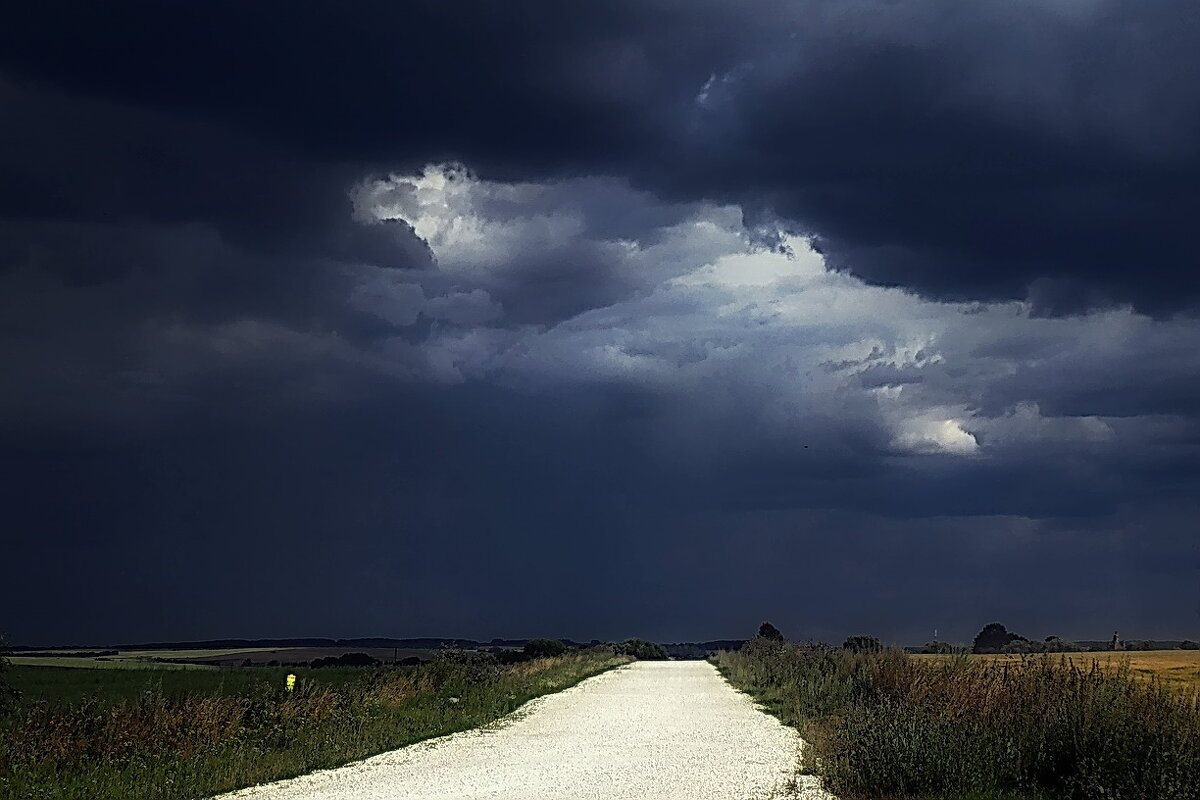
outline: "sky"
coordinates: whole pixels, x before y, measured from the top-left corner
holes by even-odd
[[[234,2],[43,2],[8,9],[0,34],[0,529],[0,626],[16,643],[51,644],[294,636],[651,638],[667,642],[750,636],[765,618],[796,640],[871,633],[889,642],[966,641],[992,620],[1032,638],[1200,638],[1200,274],[1194,230],[1200,206],[1200,10],[1189,0],[749,0]]]

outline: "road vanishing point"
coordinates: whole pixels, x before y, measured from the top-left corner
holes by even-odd
[[[796,775],[803,743],[797,733],[758,709],[751,698],[729,686],[713,666],[703,661],[638,662],[592,677],[567,690],[536,699],[495,725],[442,737],[389,752],[350,765],[223,795],[222,800],[471,800],[753,800],[759,798],[827,798],[813,777]]]

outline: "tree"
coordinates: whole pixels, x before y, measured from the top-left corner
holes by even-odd
[[[757,635],[762,638],[775,641],[784,642],[785,638],[781,631],[769,622],[764,621],[760,626]]]
[[[972,653],[999,653],[1008,645],[1016,641],[1024,641],[1024,638],[1009,632],[1004,625],[997,623],[989,623],[982,628],[975,638],[972,649]]]
[[[380,661],[366,653],[358,652],[353,652],[335,656],[331,656],[315,659],[310,662],[309,666],[314,668],[348,666],[355,667],[378,666]]]
[[[880,641],[877,637],[866,635],[855,635],[847,638],[843,643],[842,648],[855,653],[873,652],[881,652],[883,647]]]
[[[528,658],[550,657],[560,656],[567,652],[567,647],[562,641],[555,639],[539,638],[530,640],[524,645],[523,652]]]
[[[1194,641],[1190,640],[1184,640],[1179,644],[1179,648],[1183,650],[1200,650],[1200,644]]]

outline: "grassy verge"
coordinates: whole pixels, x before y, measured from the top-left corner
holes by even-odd
[[[807,768],[823,776],[830,791],[845,798],[996,798],[1048,798],[1054,800],[1180,800],[1196,798],[1200,779],[1200,701],[1195,693],[1184,693],[1133,677],[1128,670],[1078,666],[1065,659],[1038,657],[1014,663],[959,658],[925,662],[898,651],[862,655],[826,648],[806,648],[756,638],[740,653],[722,653],[715,662],[732,684],[751,693],[782,720],[800,729],[810,743]]]
[[[287,674],[294,674],[305,684],[337,688],[360,682],[373,672],[359,667],[310,668],[306,667],[207,668],[202,670],[179,670],[170,665],[162,669],[87,669],[16,665],[7,673],[8,682],[19,691],[23,704],[45,703],[52,706],[61,706],[88,701],[93,705],[108,706],[125,701],[134,701],[152,691],[174,698],[190,695],[241,695],[283,686]]]
[[[136,698],[111,701],[95,698],[64,704],[37,702],[24,704],[0,726],[0,798],[19,800],[133,800],[187,800],[339,765],[429,738],[475,727],[497,720],[537,696],[554,692],[629,660],[602,649],[555,658],[538,659],[504,667],[484,659],[446,657],[422,666],[362,671],[362,679],[338,684],[301,679],[294,693],[285,692],[282,685],[248,685],[240,691],[167,694],[155,687]]]

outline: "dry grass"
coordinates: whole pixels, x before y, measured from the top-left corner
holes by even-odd
[[[1150,656],[1143,666],[1157,669],[1172,661],[1152,653],[1047,655],[1018,657],[910,657],[899,651],[856,655],[832,648],[806,648],[755,640],[738,653],[721,653],[717,663],[734,684],[751,691],[783,720],[799,727],[810,741],[813,765],[839,797],[894,798],[1034,797],[1067,800],[1196,800],[1200,781],[1200,694],[1132,673],[1133,655]]]
[[[1106,670],[1127,669],[1132,676],[1148,682],[1156,681],[1169,688],[1182,689],[1200,689],[1200,650],[1162,650],[1154,651],[1086,652],[1082,653],[1032,655],[976,655],[968,658],[984,661],[1017,664],[1024,660],[1044,658],[1058,661],[1065,656],[1071,663],[1088,670],[1093,663]],[[955,657],[938,655],[917,655],[916,659],[945,660]]]

